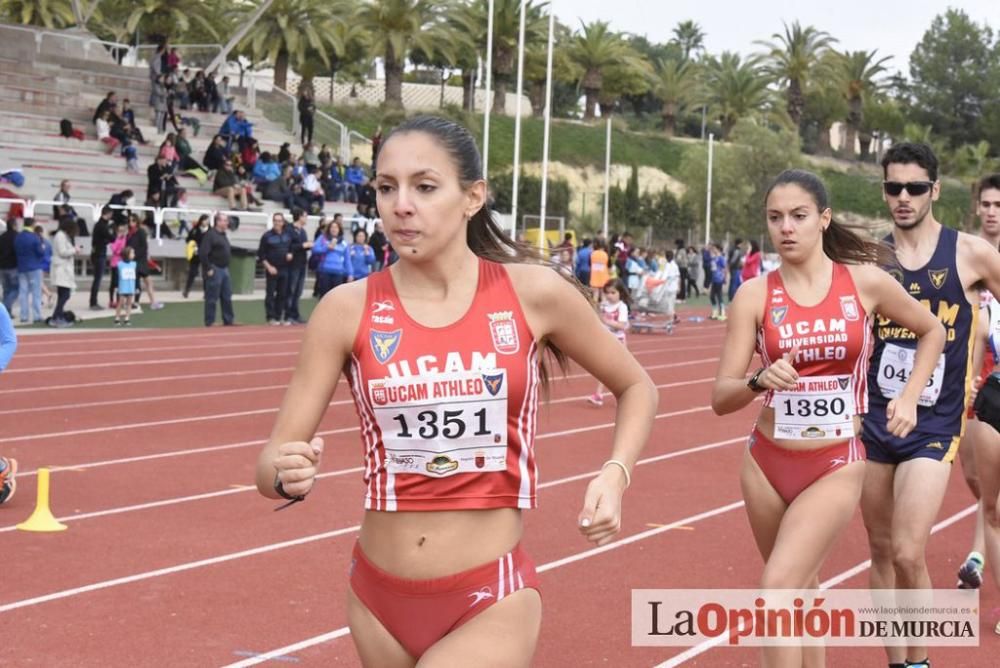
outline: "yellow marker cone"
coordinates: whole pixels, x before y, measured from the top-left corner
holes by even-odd
[[[37,474],[38,479],[37,500],[35,509],[31,516],[25,522],[18,524],[16,528],[23,531],[44,532],[56,532],[66,530],[67,526],[57,521],[49,508],[49,490],[50,472],[48,468],[39,468]]]

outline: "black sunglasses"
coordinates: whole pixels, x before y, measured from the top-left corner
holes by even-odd
[[[891,181],[884,181],[883,186],[884,190],[887,195],[895,197],[900,195],[904,189],[912,196],[921,196],[929,192],[935,183],[931,181],[916,181],[903,183]]]

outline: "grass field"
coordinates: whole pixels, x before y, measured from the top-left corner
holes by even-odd
[[[198,294],[198,298],[192,297],[189,301],[167,303],[163,309],[154,311],[144,304],[142,313],[131,315],[132,328],[178,328],[203,326],[204,302]],[[259,300],[234,301],[233,306],[237,323],[247,325],[260,325],[266,323],[263,299]],[[80,321],[75,324],[73,329],[115,329],[113,311],[107,310],[108,316]],[[308,318],[316,304],[316,299],[302,297],[300,304],[301,315],[304,319]],[[217,307],[216,314],[216,324],[221,324],[221,312]],[[34,328],[49,329],[43,324],[39,323]]]

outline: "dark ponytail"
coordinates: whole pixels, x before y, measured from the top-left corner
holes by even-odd
[[[537,248],[511,239],[493,217],[488,206],[484,205],[481,209],[474,213],[467,223],[467,245],[479,257],[497,263],[524,263],[550,266],[585,295],[587,293],[572,274],[545,258]],[[392,130],[380,144],[379,153],[394,135],[416,132],[424,133],[434,138],[450,155],[457,169],[461,188],[466,189],[482,178],[482,161],[475,139],[465,127],[448,119],[432,116],[416,116],[403,122]],[[542,341],[541,346],[555,361],[564,374],[568,373],[569,367],[568,359],[564,352],[550,342]],[[540,372],[543,388],[547,390],[551,372],[543,356]],[[378,153],[375,159],[377,165]]]
[[[833,261],[843,264],[876,264],[882,266],[895,266],[897,261],[891,247],[884,243],[871,239],[868,230],[862,226],[845,224],[832,219],[824,233],[822,239],[824,253]],[[811,195],[820,214],[830,207],[827,191],[821,180],[814,174],[806,170],[790,169],[779,174],[769,187],[765,195],[765,202],[775,187],[792,184],[801,188]]]

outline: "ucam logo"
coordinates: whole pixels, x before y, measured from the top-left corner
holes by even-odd
[[[376,358],[381,364],[385,364],[394,354],[398,348],[402,333],[402,329],[391,332],[385,332],[373,330],[370,333],[370,338],[371,348]]]
[[[453,351],[447,353],[443,360],[434,355],[422,355],[413,360],[401,360],[386,365],[390,377],[396,378],[409,376],[468,371],[495,371],[497,367],[497,358],[496,353],[482,353],[475,351],[463,358],[463,353]]]

